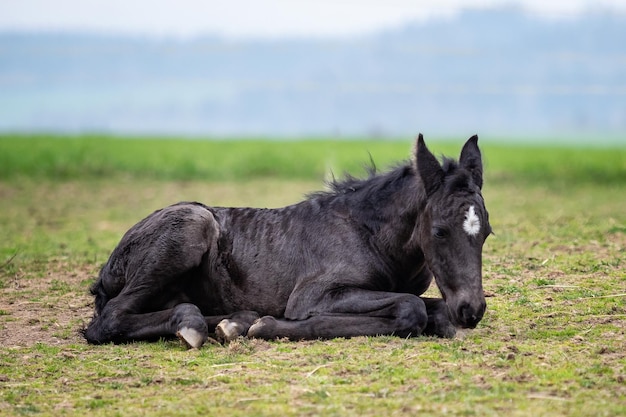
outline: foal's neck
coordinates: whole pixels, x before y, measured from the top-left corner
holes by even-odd
[[[422,185],[415,173],[410,173],[396,179],[396,183],[388,185],[391,191],[387,193],[387,197],[381,203],[379,215],[383,221],[379,233],[382,244],[397,255],[405,253],[410,257],[415,251],[419,251],[419,244],[417,240],[417,227],[420,215],[426,206],[427,198]]]

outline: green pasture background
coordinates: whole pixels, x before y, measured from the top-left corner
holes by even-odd
[[[169,180],[194,180],[219,181],[275,178],[320,180],[332,173],[340,177],[345,171],[355,175],[363,174],[371,158],[379,168],[408,159],[414,140],[335,140],[322,138],[284,141],[261,139],[195,140],[170,138],[129,138],[89,135],[72,137],[37,135],[0,135],[0,179],[7,180],[23,177],[57,180],[130,177]],[[484,151],[486,176],[492,180],[537,181],[549,183],[570,183],[574,186],[582,182],[618,183],[626,181],[626,137],[622,148],[595,147],[593,139],[571,146],[564,145],[562,140],[555,146],[548,137],[543,145],[508,144],[504,141],[479,142]],[[458,157],[459,147],[463,141],[444,138],[426,139],[428,145],[434,153]]]

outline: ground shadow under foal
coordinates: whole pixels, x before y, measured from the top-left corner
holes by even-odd
[[[95,315],[83,334],[89,343],[118,343],[178,336],[191,347],[199,348],[212,332],[225,342],[238,337],[306,339],[383,335],[453,337],[457,327],[474,328],[482,318],[486,307],[482,284],[482,247],[491,230],[482,195],[482,159],[475,135],[464,144],[458,162],[445,158],[442,165],[427,148],[420,133],[411,160],[383,174],[372,173],[368,179],[349,178],[331,183],[329,191],[312,194],[300,203],[277,209],[209,207],[199,203],[179,203],[154,212],[127,231],[103,268],[91,291],[95,296]],[[443,298],[419,297],[429,288],[433,275]]]

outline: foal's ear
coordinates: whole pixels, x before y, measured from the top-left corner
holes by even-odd
[[[483,170],[481,153],[478,147],[478,136],[474,135],[466,142],[461,152],[459,162],[461,166],[469,171],[475,184],[482,189],[483,181]]]
[[[436,158],[428,149],[425,144],[422,133],[420,133],[417,140],[415,154],[416,168],[419,175],[425,188],[427,195],[431,195],[442,185],[445,174],[441,166]]]

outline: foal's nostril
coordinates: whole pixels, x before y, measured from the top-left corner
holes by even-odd
[[[458,316],[464,324],[465,323],[466,323],[468,318],[471,314],[470,311],[470,307],[469,303],[465,302],[463,302],[459,305],[458,312]]]

